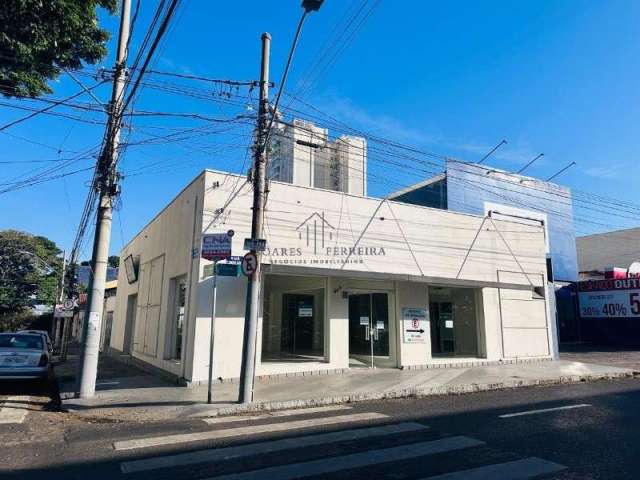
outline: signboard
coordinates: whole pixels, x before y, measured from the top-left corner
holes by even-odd
[[[578,282],[580,314],[582,318],[640,318],[640,278],[628,278],[626,279],[609,279]]]
[[[243,258],[241,266],[243,274],[246,276],[251,276],[256,271],[257,267],[257,258],[254,253],[248,252]]]
[[[266,250],[266,239],[254,239],[246,238],[244,241],[244,250],[252,250],[262,252]]]
[[[235,263],[217,263],[215,269],[216,267],[216,274],[219,276],[225,276],[236,277],[240,276],[241,271],[240,270],[240,265]]]
[[[243,258],[242,256],[230,256],[225,259],[229,262],[236,263],[240,264],[242,262]]]
[[[410,308],[406,307],[402,309],[403,317],[403,343],[426,343],[426,333],[428,328],[427,315],[426,309],[420,308]]]
[[[218,261],[223,260],[230,256],[231,256],[232,240],[230,236],[226,233],[203,234],[202,242],[201,257],[213,261]]]
[[[298,317],[312,317],[313,315],[313,308],[309,306],[300,306],[298,309]]]
[[[207,278],[213,276],[214,270],[214,263],[206,265],[203,268],[203,278]]]
[[[64,305],[59,304],[55,306],[54,313],[54,318],[72,318],[74,314],[73,308],[71,309],[66,309]]]
[[[131,284],[137,282],[138,272],[138,267],[135,262],[132,255],[128,255],[124,260],[125,271],[128,283]]]

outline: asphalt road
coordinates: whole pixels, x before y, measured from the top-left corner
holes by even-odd
[[[11,479],[140,479],[269,478],[359,479],[480,478],[512,479],[527,478],[588,479],[636,478],[640,467],[640,458],[637,454],[640,441],[640,380],[629,380],[487,392],[468,395],[368,402],[311,412],[300,411],[282,415],[236,421],[218,420],[211,424],[199,419],[154,423],[92,422],[68,414],[50,411],[34,401],[22,425],[0,425],[0,477]],[[454,476],[437,476],[458,471]],[[558,407],[565,409],[534,412]]]

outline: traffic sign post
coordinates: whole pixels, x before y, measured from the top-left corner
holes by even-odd
[[[214,338],[216,311],[217,289],[217,279],[219,274],[220,260],[224,260],[231,256],[232,250],[232,238],[234,234],[233,229],[223,233],[204,234],[202,240],[201,257],[213,261],[212,300],[210,330],[209,362],[207,404],[212,404],[212,387],[214,356]]]
[[[241,266],[242,268],[242,272],[245,276],[249,277],[253,275],[256,271],[258,266],[258,262],[256,254],[252,252],[248,252],[243,258]]]

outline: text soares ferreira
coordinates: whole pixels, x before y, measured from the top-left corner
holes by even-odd
[[[362,246],[360,247],[326,247],[323,249],[325,256],[347,256],[351,255],[358,256],[385,256],[386,254],[384,247],[376,247]],[[266,255],[276,257],[295,257],[304,255],[303,249],[299,247],[276,247],[274,248],[267,248],[265,252]]]

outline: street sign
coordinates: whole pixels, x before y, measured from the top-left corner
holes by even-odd
[[[254,253],[248,252],[243,258],[241,266],[242,268],[242,273],[246,276],[250,276],[254,274],[257,268],[258,263],[257,262],[257,258]]]
[[[236,263],[217,263],[216,266],[216,274],[219,276],[224,276],[237,277],[241,275],[240,265]]]
[[[74,299],[65,299],[63,303],[63,308],[66,310],[73,310],[76,305],[76,303]]]
[[[227,257],[231,255],[232,243],[231,237],[226,233],[216,233],[212,234],[204,234],[202,241],[201,257],[213,261],[225,260]]]
[[[214,265],[216,264],[210,263],[212,264],[204,265],[203,270],[203,278],[207,278],[213,276],[214,272]]]
[[[244,250],[254,250],[260,252],[266,251],[266,239],[255,239],[246,238],[244,241]]]
[[[60,304],[59,304],[55,306],[54,313],[54,318],[72,318],[74,314],[73,308],[71,309],[65,309],[64,305]]]
[[[428,327],[427,322],[427,314],[426,309],[420,308],[402,308],[403,318],[403,339],[404,343],[426,343],[426,332]]]

